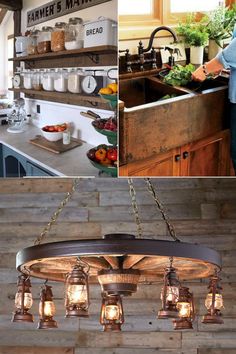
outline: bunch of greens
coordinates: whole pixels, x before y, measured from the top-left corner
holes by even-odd
[[[206,45],[206,44],[208,40],[208,33],[207,33],[205,24],[202,21],[196,22],[195,15],[193,14],[189,14],[191,15],[187,16],[186,21],[184,22],[179,23],[178,26],[177,31],[180,36],[183,36],[184,40],[185,43],[190,46],[200,47],[201,46]]]
[[[194,65],[190,64],[189,64],[184,67],[180,65],[178,65],[174,66],[172,70],[171,69],[169,73],[166,77],[165,75],[164,81],[165,83],[174,86],[184,86],[191,82],[192,78],[192,74],[195,69]]]
[[[218,45],[221,46],[221,45],[220,41],[231,37],[232,35],[233,29],[236,22],[236,5],[235,5],[230,9],[226,7],[222,6],[218,7],[207,16],[204,17],[202,21],[206,22],[207,23],[206,28],[206,30],[209,36],[209,38],[215,40]]]

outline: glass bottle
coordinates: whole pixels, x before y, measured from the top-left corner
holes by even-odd
[[[42,82],[43,90],[48,91],[54,91],[54,86],[55,70],[53,69],[47,69],[43,74],[42,78]]]
[[[22,73],[23,79],[23,87],[26,89],[32,89],[33,86],[32,85],[33,72],[30,70],[26,70]]]
[[[55,26],[51,35],[51,50],[54,52],[62,51],[65,50],[65,31],[66,23],[62,22],[57,22],[55,25]]]
[[[68,70],[66,69],[58,69],[56,73],[55,74],[54,83],[54,87],[55,91],[60,92],[67,92],[68,88]]]
[[[30,55],[38,54],[37,46],[38,36],[40,31],[38,30],[34,30],[36,31],[31,31],[30,35],[29,36],[28,44],[27,49],[27,54]]]
[[[53,30],[53,28],[52,27],[44,26],[38,35],[37,46],[38,53],[41,54],[47,53],[51,51],[51,34]]]
[[[83,20],[80,18],[75,17],[69,19],[69,22],[65,30],[65,46],[66,50],[70,50],[79,49],[83,47],[83,41],[84,31]]]
[[[33,73],[32,81],[32,85],[34,90],[39,91],[41,91],[43,89],[42,84],[42,79],[43,71],[42,71],[38,69]]]
[[[83,78],[83,73],[82,69],[73,69],[69,72],[68,77],[68,91],[72,93],[81,93],[82,89],[81,88],[81,82]]]

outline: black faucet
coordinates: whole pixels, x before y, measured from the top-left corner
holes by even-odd
[[[151,34],[149,41],[148,47],[145,49],[144,50],[143,45],[141,41],[139,43],[139,48],[138,46],[139,54],[139,55],[143,55],[141,54],[148,52],[152,49],[153,45],[154,38],[157,32],[161,31],[162,30],[168,31],[173,36],[174,42],[175,44],[178,40],[178,38],[175,32],[170,28],[166,26],[159,26],[161,27],[157,27]]]

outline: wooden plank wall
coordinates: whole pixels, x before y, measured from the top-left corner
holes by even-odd
[[[198,315],[194,323],[194,330],[185,332],[173,331],[171,322],[167,320],[156,320],[156,314],[160,306],[160,296],[161,284],[145,285],[140,286],[138,292],[131,297],[124,300],[125,322],[122,333],[103,333],[99,324],[100,298],[100,286],[91,285],[90,319],[68,320],[64,318],[63,295],[63,287],[60,283],[53,286],[59,329],[46,331],[36,329],[38,318],[37,313],[40,281],[33,281],[34,304],[32,311],[35,315],[35,323],[22,325],[10,323],[11,313],[14,308],[14,298],[16,287],[15,254],[19,249],[32,245],[35,238],[40,232],[72,183],[70,179],[37,180],[5,180],[0,182],[0,354],[7,354],[95,354],[236,354],[236,267],[235,263],[236,251],[236,179],[165,179],[155,180],[155,185],[159,186],[161,197],[175,226],[178,235],[183,241],[196,242],[213,247],[221,252],[223,259],[223,281],[225,308],[223,325],[202,325],[201,316],[205,313],[204,300],[207,289],[207,280],[188,282],[194,293]],[[83,238],[97,238],[108,232],[129,232],[134,233],[136,229],[131,212],[127,181],[123,179],[114,181],[109,179],[83,179],[73,199],[62,213],[57,223],[48,237],[48,241]],[[144,188],[144,180],[135,180],[137,195],[141,211],[145,236],[167,238],[167,230],[148,193]]]

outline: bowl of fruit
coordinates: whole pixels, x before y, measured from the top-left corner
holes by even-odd
[[[102,144],[92,149],[91,149],[87,152],[87,156],[90,161],[92,165],[99,169],[99,170],[108,174],[112,176],[113,177],[117,177],[117,147]]]
[[[113,83],[109,84],[105,87],[100,89],[99,92],[100,95],[104,100],[109,102],[111,108],[114,109],[117,107],[118,98],[117,95],[118,91],[118,87],[117,83]]]
[[[48,125],[41,128],[42,136],[43,134],[44,138],[48,140],[48,141],[55,142],[61,140],[63,136],[63,131],[67,130],[68,129],[68,125],[67,123],[63,123],[63,124],[52,125]]]
[[[115,117],[111,117],[108,119],[102,119],[102,118],[94,120],[92,123],[93,126],[96,131],[101,134],[106,136],[109,143],[113,145],[117,145],[117,120]]]

